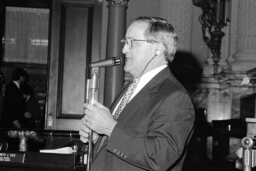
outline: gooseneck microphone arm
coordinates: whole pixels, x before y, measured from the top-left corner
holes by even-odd
[[[114,57],[109,59],[108,59],[95,62],[91,63],[90,66],[91,68],[100,67],[106,67],[120,65],[122,62],[120,57]]]

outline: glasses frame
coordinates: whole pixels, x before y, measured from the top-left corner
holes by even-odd
[[[152,44],[157,43],[161,43],[161,42],[154,40],[150,40],[136,39],[131,39],[123,38],[121,41],[121,43],[125,43],[123,44],[128,45],[129,48],[133,48],[133,42],[137,42],[136,41],[140,42],[144,42]]]

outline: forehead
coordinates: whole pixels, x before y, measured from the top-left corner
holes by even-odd
[[[126,34],[126,38],[145,38],[145,34],[144,34],[149,25],[148,23],[144,22],[135,22],[131,24],[128,28]]]

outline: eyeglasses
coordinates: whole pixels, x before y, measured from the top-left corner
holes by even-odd
[[[152,44],[155,43],[161,43],[159,41],[153,40],[148,40],[134,39],[129,39],[125,38],[121,40],[121,43],[125,43],[123,44],[128,45],[129,48],[133,48],[133,42],[139,41],[140,42],[144,42]]]

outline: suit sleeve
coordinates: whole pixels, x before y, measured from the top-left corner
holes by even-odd
[[[148,124],[147,133],[144,135],[138,133],[126,127],[120,123],[117,123],[110,137],[108,142],[107,149],[108,150],[118,157],[132,164],[147,170],[166,170],[177,162],[181,157],[184,151],[184,148],[191,134],[194,120],[194,110],[191,102],[189,96],[185,93],[181,91],[171,94],[156,107],[154,107],[154,110],[148,112],[153,112],[149,123]]]

